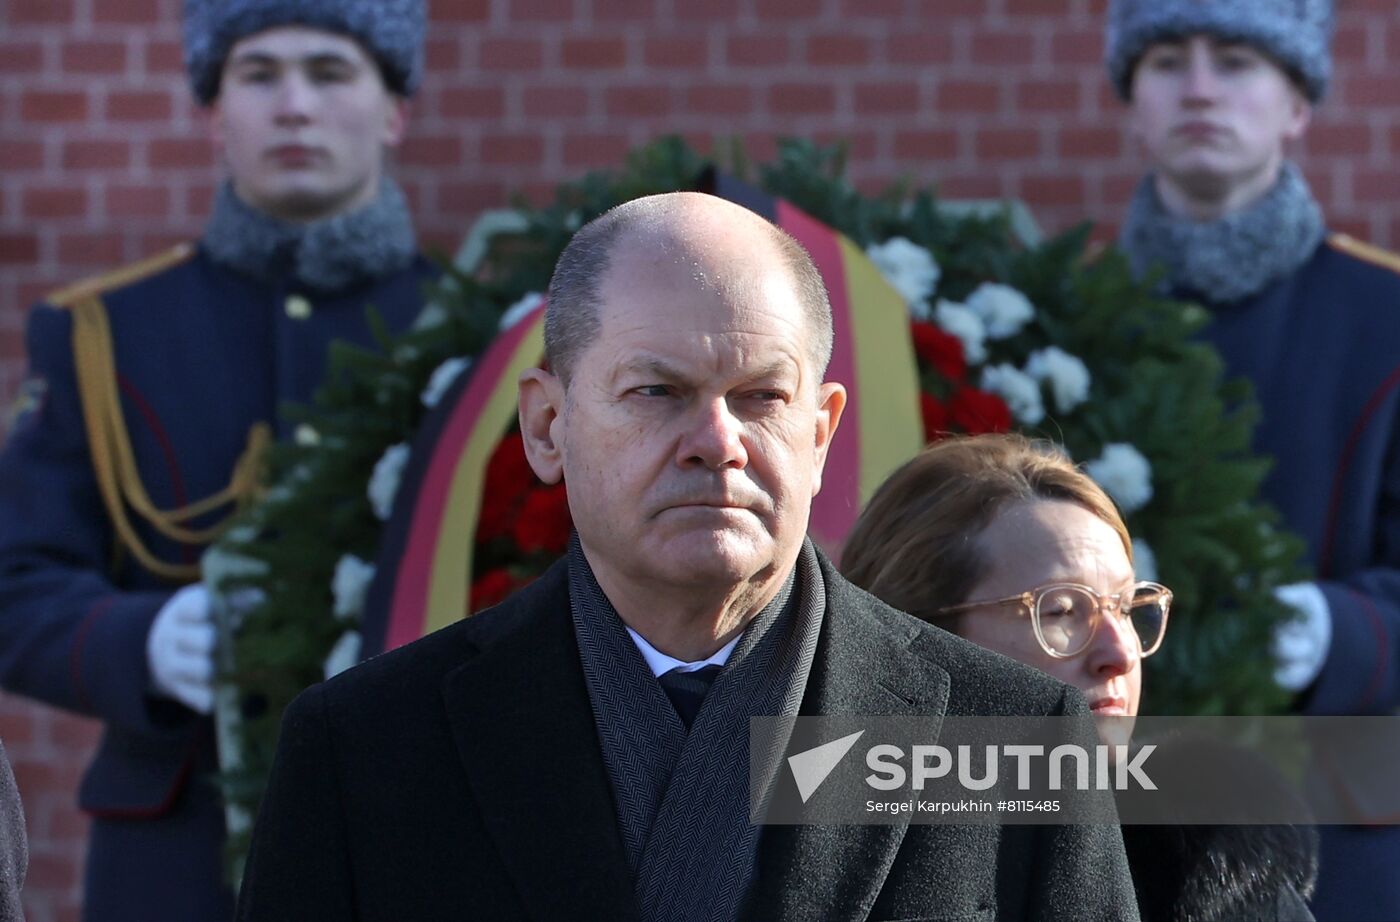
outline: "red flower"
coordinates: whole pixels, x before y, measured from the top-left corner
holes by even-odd
[[[501,602],[516,588],[514,579],[505,568],[497,568],[487,572],[474,582],[471,588],[470,599],[471,612],[477,612]]]
[[[566,549],[571,526],[571,518],[568,507],[566,490],[563,483],[534,490],[527,497],[512,527],[511,533],[519,549],[525,553],[540,551],[555,554],[561,554]]]
[[[932,366],[939,374],[949,381],[962,383],[966,372],[966,362],[964,350],[960,340],[929,323],[916,321],[911,323],[911,334],[916,355],[928,365]]]
[[[971,388],[960,388],[952,397],[948,405],[949,416],[955,424],[968,434],[1009,431],[1012,423],[1010,411],[1006,403],[997,395]]]
[[[536,480],[526,458],[520,433],[512,432],[503,439],[488,462],[483,485],[482,507],[477,534],[477,542],[485,542],[507,535],[525,497]]]
[[[947,432],[949,425],[949,414],[947,408],[935,398],[926,392],[920,392],[920,404],[925,441],[932,442]]]

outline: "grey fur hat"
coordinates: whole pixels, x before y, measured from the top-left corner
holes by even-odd
[[[184,0],[184,46],[186,67],[197,99],[206,106],[216,99],[225,58],[237,41],[266,29],[286,25],[303,25],[345,34],[357,40],[377,60],[390,90],[408,97],[416,90],[423,73],[423,48],[427,17],[426,0]]]
[[[1106,64],[1115,89],[1124,100],[1129,100],[1133,70],[1138,60],[1150,45],[1163,39],[1203,33],[1248,44],[1271,56],[1295,78],[1309,99],[1317,103],[1325,94],[1332,70],[1329,46],[1334,27],[1333,0],[1111,0],[1106,31]]]

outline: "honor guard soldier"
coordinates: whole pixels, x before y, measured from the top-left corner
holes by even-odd
[[[105,734],[78,793],[81,807],[93,817],[86,868],[84,919],[220,921],[232,916],[233,896],[223,877],[223,807],[210,777],[217,767],[211,711],[215,633],[199,566],[201,551],[252,493],[259,458],[270,440],[289,435],[278,406],[310,399],[324,372],[330,342],[371,343],[365,309],[372,304],[392,330],[409,327],[421,308],[423,286],[436,272],[418,251],[404,195],[385,171],[386,154],[405,133],[406,101],[421,81],[426,11],[423,0],[187,0],[184,11],[186,67],[228,171],[201,239],[55,293],[31,312],[27,326],[28,375],[0,462],[0,683],[6,689],[105,722]]]
[[[1297,706],[1304,715],[1382,715],[1400,708],[1400,257],[1328,229],[1303,174],[1287,157],[1286,146],[1302,138],[1330,80],[1334,12],[1331,0],[1115,0],[1110,7],[1106,46],[1109,77],[1129,108],[1129,123],[1151,166],[1130,204],[1119,241],[1141,273],[1157,268],[1169,293],[1205,305],[1212,319],[1204,334],[1219,350],[1229,374],[1251,379],[1262,411],[1254,447],[1274,460],[1262,492],[1306,543],[1316,580],[1281,588],[1279,599],[1301,612],[1276,638],[1277,681],[1298,695]],[[1340,792],[1367,826],[1330,826],[1320,829],[1320,870],[1312,911],[1322,920],[1400,919],[1400,829],[1348,789]]]

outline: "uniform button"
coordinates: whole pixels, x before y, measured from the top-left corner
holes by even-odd
[[[312,304],[307,298],[301,295],[296,294],[286,297],[284,307],[286,315],[291,319],[300,320],[308,319],[312,313]]]

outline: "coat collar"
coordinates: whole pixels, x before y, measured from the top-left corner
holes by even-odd
[[[566,572],[561,563],[503,606],[492,619],[506,625],[504,632],[444,679],[443,692],[447,716],[482,819],[531,917],[636,919],[635,899],[608,778],[597,738],[569,610]]]
[[[827,615],[801,712],[802,716],[852,716],[942,718],[948,706],[950,674],[938,664],[937,647],[926,626],[905,615],[894,612],[843,579],[824,556],[820,557],[828,593]],[[909,814],[890,824],[839,826],[769,826],[759,844],[759,870],[746,915],[753,919],[802,919],[818,905],[829,918],[864,918],[873,907],[905,835]]]
[[[485,826],[532,917],[637,918],[635,897],[570,619],[566,571],[560,563],[491,616],[495,636],[475,643],[475,655],[445,677],[443,688],[446,715]],[[826,614],[801,714],[939,718],[946,712],[950,683],[925,625],[892,611],[845,581],[824,556],[819,555],[828,594]],[[814,885],[831,917],[863,916],[874,903],[908,827],[904,825],[767,827],[760,841],[757,872],[746,916],[757,919],[798,918],[798,906],[814,906]]]

